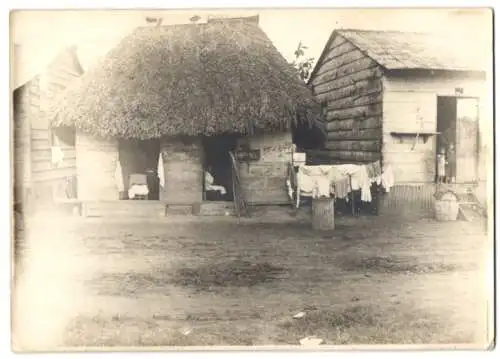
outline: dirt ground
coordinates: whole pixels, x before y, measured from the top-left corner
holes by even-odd
[[[27,349],[120,346],[297,345],[302,337],[313,336],[323,339],[326,345],[349,344],[471,344],[486,345],[487,291],[493,284],[485,281],[486,255],[492,256],[491,240],[485,233],[484,223],[460,222],[439,223],[429,219],[411,220],[385,217],[338,218],[336,231],[328,233],[313,232],[308,224],[292,223],[236,223],[231,217],[214,220],[148,222],[133,220],[112,221],[69,219],[51,217],[34,222],[20,247],[14,294],[14,339],[17,347]],[[306,313],[301,319],[292,318],[298,312]]]

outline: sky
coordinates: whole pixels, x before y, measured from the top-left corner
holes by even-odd
[[[466,37],[474,37],[476,43],[483,44],[491,55],[491,39],[492,33],[491,16],[488,10],[467,9],[350,9],[263,9],[241,10],[162,10],[158,11],[120,10],[98,11],[80,10],[64,11],[60,10],[24,11],[13,12],[11,19],[11,41],[23,48],[18,67],[32,72],[48,63],[64,46],[73,45],[78,46],[78,53],[84,68],[91,66],[120,40],[138,26],[146,25],[145,16],[162,17],[163,24],[188,23],[190,17],[197,15],[201,17],[200,22],[204,22],[208,16],[213,17],[250,16],[258,14],[260,18],[260,25],[278,49],[287,60],[292,61],[296,47],[300,41],[307,46],[306,56],[318,59],[333,29],[346,28],[372,30],[392,30],[454,33],[457,41]]]

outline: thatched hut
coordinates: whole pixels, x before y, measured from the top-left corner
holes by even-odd
[[[120,199],[114,174],[117,164],[121,165],[125,192],[129,185],[127,181],[132,173],[143,173],[149,168],[157,168],[158,159],[163,162],[164,184],[158,198],[170,204],[195,205],[208,198],[204,183],[205,169],[210,168],[216,184],[224,186],[228,193],[221,199],[232,200],[232,165],[229,155],[230,151],[237,154],[242,190],[248,203],[278,203],[287,201],[285,182],[287,166],[292,156],[292,130],[313,124],[318,112],[310,91],[260,28],[256,18],[228,21],[210,20],[206,23],[147,27],[138,28],[108,53],[99,66],[89,70],[57,103],[51,114],[53,126],[76,126],[78,195],[81,200],[96,201]]]

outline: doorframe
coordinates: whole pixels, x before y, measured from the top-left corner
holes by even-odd
[[[436,97],[436,132],[438,132],[438,122],[439,116],[437,109],[439,98],[453,98],[455,101],[455,109],[459,108],[458,107],[458,99],[472,99],[477,101],[477,114],[476,121],[477,119],[476,138],[476,149],[475,156],[476,160],[475,167],[475,181],[471,182],[467,182],[459,183],[457,184],[465,184],[463,185],[472,184],[477,184],[478,182],[477,176],[479,172],[478,169],[479,164],[480,144],[480,133],[479,128],[480,114],[479,107],[481,102],[481,98],[479,95],[475,96],[469,95],[441,95],[437,94]],[[438,150],[437,141],[436,139],[435,160],[435,167],[437,170],[437,158]],[[457,128],[455,125],[455,152],[456,150]],[[455,123],[458,124],[458,114],[456,110],[455,115]],[[436,173],[436,179],[437,177],[437,171]],[[442,135],[440,133],[438,136]]]
[[[238,146],[238,139],[243,136],[236,134],[218,134],[220,135],[208,136],[202,136],[201,139],[202,154],[201,159],[202,174],[201,178],[202,182],[202,201],[210,203],[211,202],[218,202],[216,201],[211,201],[206,199],[205,180],[205,175],[207,164],[207,138],[220,138],[224,137],[227,138],[231,138],[234,142],[234,147],[233,152]],[[229,188],[234,198],[233,188]],[[232,177],[231,179],[231,185],[232,187]],[[229,189],[226,188],[227,192]],[[231,169],[232,172],[232,166]],[[231,162],[230,165],[231,167]]]

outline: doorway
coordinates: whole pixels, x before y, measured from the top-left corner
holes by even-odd
[[[204,170],[203,183],[203,198],[207,201],[233,201],[232,161],[229,153],[235,150],[237,143],[237,137],[229,135],[223,135],[219,136],[203,137],[204,160],[203,163]]]
[[[438,96],[437,101],[437,132],[439,133],[436,143],[436,155],[445,154],[446,164],[445,181],[449,183],[475,183],[477,179],[478,153],[478,138],[479,132],[478,123],[479,111],[478,113],[479,99],[477,98],[444,96]],[[438,173],[438,163],[436,163],[436,173]]]
[[[120,195],[120,199],[124,200],[133,199],[159,200],[160,184],[158,170],[158,163],[160,151],[160,144],[159,140],[120,140],[118,144],[119,154],[119,159],[122,170],[123,183],[124,190]],[[130,190],[134,185],[138,187],[147,188],[147,192],[138,192],[137,196],[134,194],[130,195]]]

